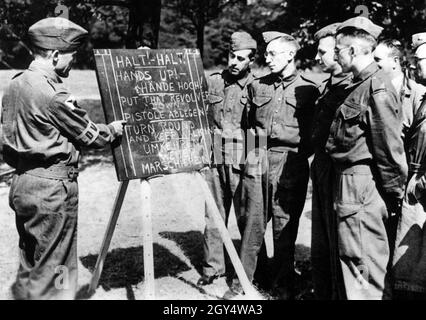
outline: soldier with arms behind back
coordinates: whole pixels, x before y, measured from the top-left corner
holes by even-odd
[[[231,35],[231,39],[227,70],[213,73],[209,78],[209,112],[213,119],[214,147],[213,168],[202,171],[205,177],[223,219],[227,223],[232,203],[235,213],[239,213],[241,190],[241,178],[244,167],[245,153],[244,146],[245,134],[243,130],[245,125],[244,116],[244,109],[247,103],[247,87],[254,80],[250,68],[254,60],[257,44],[255,40],[246,32],[235,32]],[[198,280],[198,285],[209,285],[217,278],[225,273],[225,259],[222,240],[213,220],[208,211],[206,211],[206,225],[204,233],[204,249],[203,276]]]
[[[387,230],[387,221],[390,216],[400,213],[407,175],[407,168],[402,136],[402,112],[401,103],[388,76],[378,67],[374,60],[373,51],[376,45],[376,40],[383,29],[364,17],[356,17],[343,22],[337,29],[335,57],[344,72],[352,71],[354,78],[348,88],[349,92],[346,98],[337,109],[331,128],[326,148],[334,163],[333,201],[337,216],[338,251],[341,264],[346,295],[348,299],[387,299],[390,286],[387,268],[390,258],[390,251]]]

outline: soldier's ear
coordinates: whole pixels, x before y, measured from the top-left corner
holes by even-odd
[[[59,54],[60,54],[58,50],[54,50],[52,53],[52,58],[55,65],[56,65],[59,59]]]

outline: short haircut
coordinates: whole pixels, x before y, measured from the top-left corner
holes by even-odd
[[[299,43],[296,40],[296,39],[291,36],[284,35],[276,39],[283,43],[287,43],[292,45],[295,49],[295,54],[298,50],[299,52],[300,47]]]
[[[48,58],[50,55],[54,50],[52,49],[46,49],[38,47],[39,46],[32,45],[31,47],[32,55],[35,56],[39,56],[43,58]],[[73,50],[67,51],[61,50],[59,50],[59,53],[63,54],[71,52],[75,51]]]
[[[34,46],[31,47],[32,54],[35,58],[35,56],[39,56],[43,58],[48,58],[51,53],[54,50],[41,48],[37,46],[32,45]]]
[[[393,39],[384,39],[378,42],[381,44],[385,46],[390,49],[391,55],[392,56],[396,56],[398,57],[400,61],[402,61],[404,56],[404,49],[402,44],[399,40]]]
[[[374,51],[375,47],[376,47],[377,43],[376,39],[370,34],[364,30],[353,27],[345,27],[337,31],[336,37],[339,36],[350,37],[363,40],[364,41],[370,46],[371,51]]]

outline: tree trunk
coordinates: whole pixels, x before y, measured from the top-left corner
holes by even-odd
[[[126,40],[126,48],[136,48],[140,46],[147,46],[154,49],[158,47],[158,38],[160,25],[161,11],[161,0],[144,0],[146,1],[131,0],[129,11],[129,22]]]
[[[197,13],[197,20],[198,22],[196,27],[197,31],[197,38],[196,45],[200,52],[201,58],[203,58],[204,48],[204,36],[205,24],[206,24],[205,20],[204,5],[203,6],[204,1],[201,1],[198,8]]]

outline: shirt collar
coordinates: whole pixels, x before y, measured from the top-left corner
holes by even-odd
[[[334,86],[339,84],[345,81],[350,79],[352,77],[352,73],[338,73],[340,74],[330,76],[330,82],[329,82],[331,86]]]
[[[62,79],[58,76],[54,70],[50,68],[46,65],[38,60],[33,60],[28,68],[30,71],[34,71],[42,73],[46,78],[53,81],[57,83],[62,83]]]
[[[236,83],[237,84],[242,88],[244,88],[247,84],[249,80],[250,76],[251,78],[252,76],[250,69],[245,76],[245,77],[239,79],[233,76],[226,70],[224,72],[224,78],[225,86],[229,86]]]
[[[276,75],[275,78],[274,87],[276,88],[281,85],[283,85],[284,88],[288,86],[290,84],[294,82],[299,74],[297,70],[295,70],[292,74],[286,77],[282,77],[281,75]]]
[[[372,62],[357,75],[359,76],[354,77],[353,82],[353,83],[357,83],[361,82],[365,80],[371,76],[379,70],[379,68],[376,62]]]

